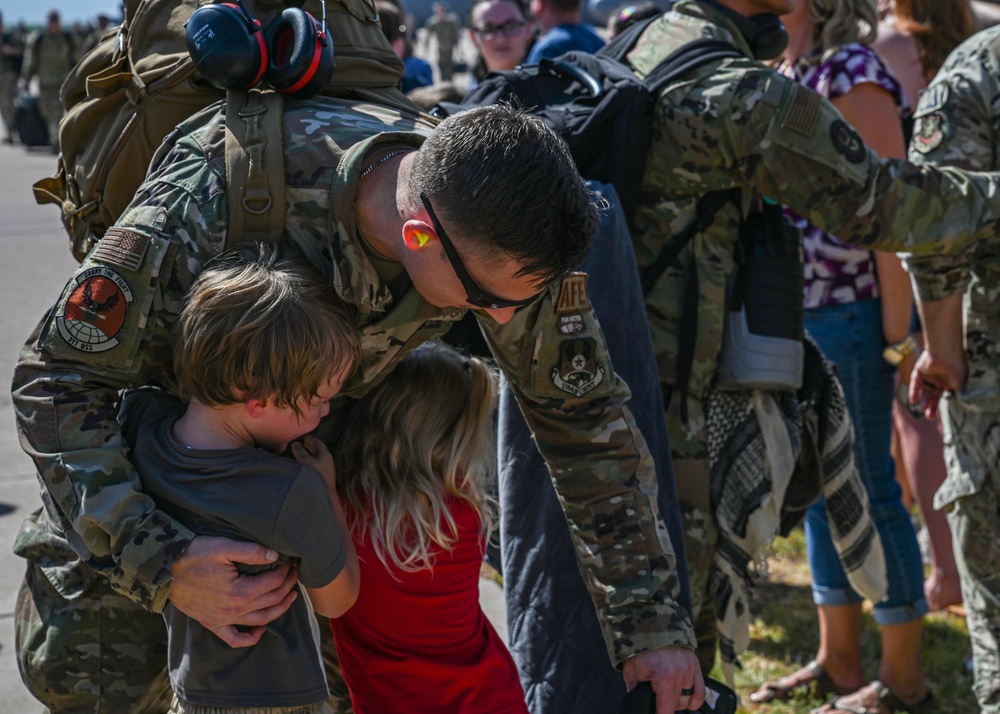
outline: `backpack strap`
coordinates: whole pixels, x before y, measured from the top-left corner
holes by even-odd
[[[639,37],[652,22],[659,18],[662,13],[638,21],[619,34],[609,42],[599,49],[597,54],[610,57],[624,63],[626,54],[631,51]]]
[[[732,202],[738,207],[741,195],[740,188],[730,189],[706,193],[697,202],[693,219],[674,235],[670,236],[653,261],[642,271],[641,280],[644,297],[648,295],[665,270],[677,257],[681,251],[694,236],[706,230],[711,226],[718,211],[728,202]]]
[[[663,87],[676,79],[701,66],[711,62],[729,58],[737,58],[746,56],[729,42],[716,38],[703,38],[681,46],[661,61],[647,76],[644,81],[654,95]]]
[[[739,208],[742,190],[734,188],[706,193],[697,200],[694,218],[679,231],[667,240],[654,260],[640,274],[644,296],[648,295],[665,270],[677,257],[694,236],[705,231],[712,225],[719,210],[730,201]],[[717,39],[706,38],[683,45],[669,55],[654,68],[644,80],[654,97],[658,95],[659,90],[700,66],[724,59],[745,56],[730,43]],[[685,425],[688,421],[687,399],[697,337],[699,296],[697,262],[692,255],[687,270],[684,306],[679,328],[679,350],[677,362],[677,384],[680,395],[680,418]],[[666,388],[663,395],[665,407],[669,405],[673,389]]]
[[[702,65],[728,58],[745,57],[743,53],[730,43],[716,38],[704,38],[682,45],[667,56],[643,80],[655,99],[660,89]],[[641,278],[644,295],[648,295],[655,283],[684,247],[698,233],[707,230],[711,225],[718,210],[730,200],[738,203],[740,196],[738,188],[704,194],[696,204],[696,215],[693,221],[667,240],[659,254],[642,273]],[[659,16],[655,16],[635,24],[617,37],[599,52],[623,62],[646,27]]]
[[[284,233],[286,211],[282,121],[283,113],[282,95],[277,92],[253,89],[245,92],[227,91],[225,147],[228,213],[226,247],[245,240],[259,241],[280,244]]]

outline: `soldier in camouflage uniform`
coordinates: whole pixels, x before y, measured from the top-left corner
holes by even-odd
[[[697,234],[665,271],[647,297],[647,311],[667,406],[666,417],[684,523],[693,607],[703,672],[710,669],[715,657],[715,596],[708,584],[718,533],[712,508],[704,399],[713,385],[721,343],[727,282],[735,267],[737,239],[741,218],[756,197],[767,197],[798,212],[815,225],[856,246],[892,251],[911,249],[923,253],[955,253],[981,238],[992,237],[1000,211],[997,176],[968,177],[949,169],[922,169],[900,160],[879,160],[829,102],[753,59],[753,46],[762,45],[767,23],[750,20],[750,15],[790,13],[794,0],[682,0],[645,29],[626,59],[643,77],[676,48],[702,37],[720,38],[736,45],[747,57],[706,63],[662,90],[656,109],[653,140],[643,178],[633,237],[640,270],[652,263],[669,237],[695,219],[695,202],[706,192],[737,188],[740,200],[722,207],[709,228]],[[689,336],[681,337],[686,307],[698,316]]]
[[[0,118],[3,122],[5,130],[4,143],[13,143],[13,116],[17,92],[18,80],[23,60],[24,46],[23,39],[17,33],[5,31],[2,15],[0,15]]]
[[[935,496],[934,507],[945,510],[952,531],[974,661],[974,689],[982,712],[1000,712],[1000,475],[1000,377],[997,363],[1000,343],[1000,244],[994,231],[993,240],[977,244],[955,256],[911,257],[906,261],[913,278],[926,341],[926,351],[919,357],[911,384],[911,400],[922,403],[931,416],[936,412],[943,389],[949,392],[940,403],[948,477]],[[1000,28],[992,28],[975,35],[955,49],[919,101],[909,155],[913,163],[985,171],[1000,170],[997,148],[1000,137]]]
[[[283,121],[287,207],[283,253],[304,258],[324,273],[355,312],[363,344],[358,371],[343,387],[344,396],[360,398],[411,349],[446,332],[471,306],[545,456],[572,528],[576,553],[598,612],[610,656],[629,679],[653,679],[664,711],[700,706],[704,691],[695,656],[692,625],[676,604],[678,585],[674,554],[657,509],[654,463],[627,406],[628,388],[613,372],[604,339],[588,301],[579,299],[580,275],[566,274],[581,263],[598,223],[595,205],[563,144],[537,120],[511,108],[495,107],[459,114],[435,128],[427,119],[378,106],[325,97],[286,103]],[[26,344],[15,372],[13,395],[22,445],[37,463],[45,505],[24,525],[15,550],[30,561],[18,605],[19,664],[29,688],[53,710],[128,710],[162,660],[159,613],[167,600],[209,628],[224,624],[264,625],[289,607],[294,577],[285,567],[251,578],[234,578],[231,562],[262,563],[274,558],[257,545],[194,536],[142,494],[115,419],[121,389],[149,383],[171,388],[171,330],[192,280],[226,242],[225,116],[216,105],[187,121],[166,138],[132,204],[92,251]],[[99,633],[49,627],[54,612],[66,623],[89,609],[102,616]],[[227,638],[232,645],[250,646],[262,635],[260,628]],[[337,401],[318,435],[337,430]],[[79,653],[69,665],[59,664],[69,650]]]
[[[60,90],[62,85],[76,61],[76,51],[73,38],[70,33],[61,30],[59,13],[53,10],[48,13],[46,27],[29,37],[21,75],[21,82],[26,86],[37,76],[39,87],[39,109],[48,129],[50,145],[54,151],[58,151],[58,129],[64,110],[60,95]]]

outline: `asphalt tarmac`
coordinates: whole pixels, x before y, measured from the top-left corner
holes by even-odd
[[[0,304],[6,306],[0,312],[0,475],[0,712],[7,714],[26,714],[44,711],[42,705],[30,696],[20,680],[15,657],[13,616],[16,596],[24,571],[24,561],[11,552],[15,537],[25,516],[41,504],[34,467],[19,446],[8,384],[22,344],[46,309],[55,302],[76,264],[69,250],[68,238],[62,226],[58,206],[37,206],[31,190],[32,182],[56,172],[56,157],[47,151],[26,151],[23,147],[0,144],[0,243],[3,253],[0,259]],[[493,581],[480,580],[481,604],[500,634],[506,639],[506,624],[501,590]]]

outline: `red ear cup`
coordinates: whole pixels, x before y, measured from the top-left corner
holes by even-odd
[[[219,88],[230,90],[246,90],[258,84],[264,76],[267,65],[267,44],[260,23],[247,14],[245,10],[236,4],[226,3],[217,3],[203,6],[193,13],[186,26],[186,43],[190,54],[199,72],[206,81]]]
[[[298,8],[286,8],[279,17],[270,24],[267,30],[268,63],[264,79],[278,91],[297,99],[307,98],[320,92],[329,84],[334,66],[334,55],[333,42],[326,27],[308,13]]]

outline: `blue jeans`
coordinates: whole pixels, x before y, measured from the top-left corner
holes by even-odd
[[[835,364],[845,392],[848,409],[854,426],[858,467],[870,501],[871,513],[883,545],[887,567],[888,593],[884,600],[874,605],[874,619],[881,625],[903,624],[921,618],[928,610],[923,591],[923,566],[915,532],[903,503],[890,450],[892,422],[891,417],[895,370],[882,359],[883,340],[880,299],[870,299],[843,305],[826,306],[805,311],[805,326],[829,360]],[[825,503],[822,498],[807,511],[805,522],[806,545],[813,581],[813,596],[816,604],[835,606],[860,602],[863,598],[851,588],[831,539]]]
[[[581,577],[563,511],[552,485],[550,475],[532,440],[531,433],[510,390],[505,386],[500,395],[498,433],[501,552],[510,650],[517,665],[531,714],[616,711],[626,692],[624,679],[610,662],[593,603]],[[658,377],[633,248],[621,212],[603,212],[601,229],[583,268],[588,274],[588,294],[606,338],[614,369],[633,391],[629,406],[656,460],[658,487],[657,502],[676,554],[681,590],[678,603],[691,612],[683,534]]]

